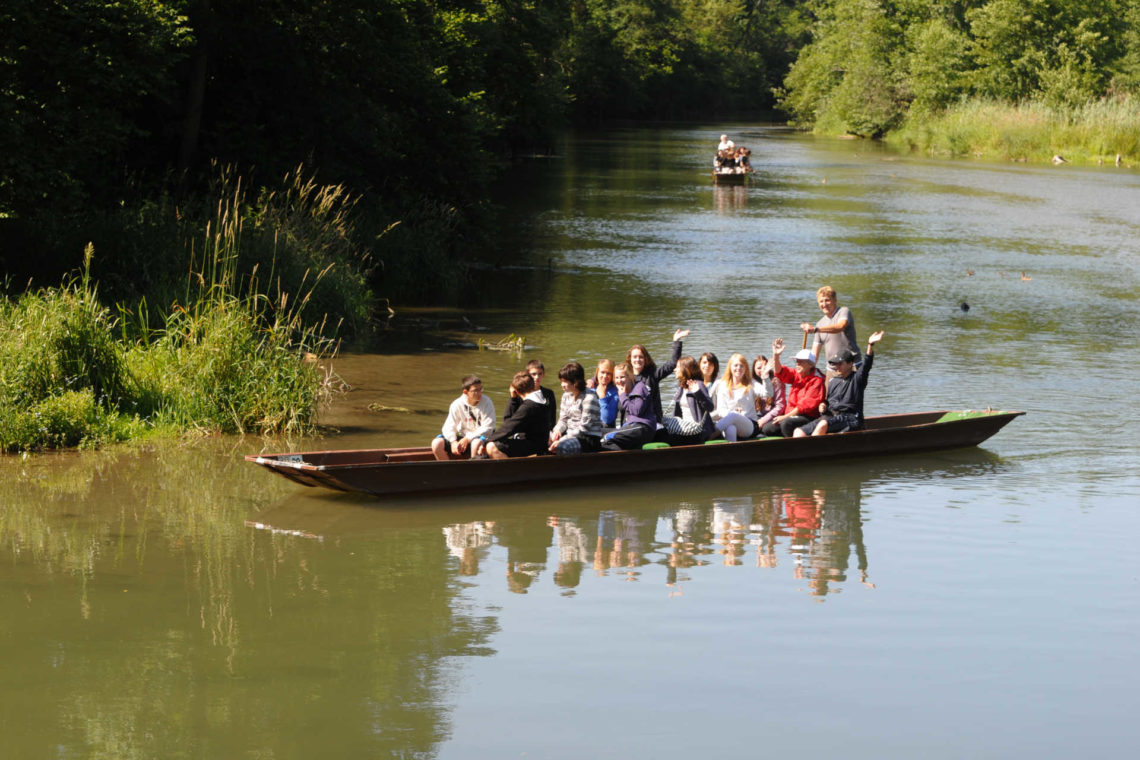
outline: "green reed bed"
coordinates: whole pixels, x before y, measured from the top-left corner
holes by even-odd
[[[903,126],[888,136],[887,141],[918,151],[939,155],[971,156],[1011,160],[1050,161],[1055,155],[1076,163],[1114,163],[1117,155],[1129,165],[1140,158],[1140,99],[1124,96],[1091,101],[1079,106],[1048,105],[1041,102],[1029,102],[1013,105],[993,101],[969,100],[935,115],[910,115]]]
[[[290,275],[300,288],[292,292],[283,286],[280,268],[303,266],[294,255],[286,263],[270,256],[266,269],[243,267],[249,239],[265,242],[265,217],[250,212],[265,206],[246,204],[239,185],[218,203],[214,218],[207,223],[203,242],[190,246],[191,272],[180,300],[154,315],[143,298],[134,309],[118,305],[116,312],[101,302],[90,273],[94,248],[86,248],[83,273],[54,288],[44,288],[0,301],[0,450],[9,452],[78,446],[88,447],[161,433],[223,433],[302,434],[312,431],[319,406],[330,398],[333,378],[318,362],[336,351],[325,317],[317,317],[314,298],[336,269],[335,262],[325,263],[317,273],[305,269]],[[267,286],[262,284],[259,272],[266,271]]]

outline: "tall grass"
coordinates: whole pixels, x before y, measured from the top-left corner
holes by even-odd
[[[272,219],[282,223],[273,235],[278,242],[297,230],[288,224],[296,213],[316,218],[310,239],[339,238],[338,215],[329,212],[337,191],[300,183],[290,192],[253,207],[246,203],[240,181],[235,181],[192,248],[192,267],[177,301],[152,316],[144,298],[132,309],[119,305],[118,315],[101,303],[91,272],[94,249],[87,245],[82,272],[55,288],[44,288],[0,301],[0,380],[0,449],[7,451],[96,445],[145,435],[157,430],[301,435],[314,429],[317,410],[331,395],[333,376],[318,364],[335,353],[336,343],[326,317],[317,315],[317,299],[337,268],[330,261],[317,271],[305,269],[294,276],[300,288],[287,290],[275,254],[246,268],[251,237],[264,242]],[[321,263],[317,246],[312,263]]]
[[[1078,163],[1114,162],[1117,155],[1130,164],[1140,159],[1140,99],[1123,96],[1091,101],[1076,107],[1053,106],[1037,101],[1009,104],[983,100],[967,100],[939,114],[909,117],[902,127],[888,136],[886,140],[913,150],[939,155],[972,156],[1012,160],[1049,161],[1056,155]]]
[[[347,334],[367,330],[374,302],[367,279],[373,267],[373,245],[366,230],[357,230],[359,200],[340,185],[321,185],[302,166],[270,185],[249,190],[248,181],[228,167],[216,167],[205,195],[184,197],[169,189],[115,206],[98,206],[68,215],[54,214],[26,220],[39,244],[30,261],[43,260],[40,267],[28,267],[41,284],[58,282],[58,273],[74,267],[74,254],[92,241],[99,254],[90,271],[109,301],[128,305],[136,315],[122,326],[132,330],[144,316],[157,326],[174,303],[188,304],[187,275],[192,272],[214,282],[213,261],[224,261],[236,279],[250,278],[257,272],[265,290],[310,294],[305,318],[318,320],[327,314]]]

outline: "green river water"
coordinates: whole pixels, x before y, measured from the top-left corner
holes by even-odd
[[[1135,685],[1140,673],[1140,455],[1134,417],[1140,362],[1140,175],[1126,170],[989,164],[898,156],[869,143],[815,139],[781,129],[738,125],[726,131],[753,150],[756,178],[749,187],[713,187],[707,172],[722,125],[622,129],[567,138],[560,155],[516,169],[501,190],[514,222],[502,231],[498,259],[481,268],[463,309],[401,310],[374,353],[345,353],[334,364],[348,388],[324,418],[335,431],[316,441],[229,439],[0,459],[0,758],[626,758],[779,753],[801,756],[969,758],[1123,756],[1138,744]],[[799,345],[798,323],[818,318],[814,290],[831,283],[866,335],[884,329],[868,391],[867,413],[990,407],[1028,411],[981,448],[645,481],[591,482],[536,490],[379,501],[297,487],[241,460],[260,450],[425,444],[436,432],[464,374],[478,372],[501,415],[510,377],[528,357],[545,361],[551,387],[563,362],[618,358],[635,342],[666,358],[673,329],[690,327],[685,353],[767,353],[775,336]],[[470,347],[513,332],[532,347],[522,356]]]

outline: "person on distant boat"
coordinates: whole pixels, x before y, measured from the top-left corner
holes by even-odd
[[[433,440],[431,448],[436,459],[442,461],[468,456],[475,457],[483,455],[486,436],[495,429],[495,412],[493,402],[483,394],[483,384],[478,376],[470,375],[463,378],[461,396],[451,403],[441,433]]]
[[[722,173],[732,173],[735,169],[735,160],[731,150],[727,150],[718,151],[715,157],[714,162],[714,166],[717,172]]]
[[[690,334],[689,329],[677,329],[673,337],[672,354],[671,359],[658,367],[653,361],[647,349],[641,344],[636,344],[629,349],[625,360],[634,370],[634,378],[635,384],[639,382],[644,384],[649,394],[655,420],[661,420],[663,416],[659,384],[662,379],[672,374],[682,354],[682,339]]]
[[[557,420],[556,399],[554,392],[548,388],[544,388],[541,384],[545,376],[545,365],[539,360],[535,359],[529,361],[526,366],[526,372],[535,379],[537,391],[542,393],[547,403],[549,422],[549,427],[553,428]],[[508,403],[504,419],[514,413],[522,402],[522,398],[513,394]]]
[[[708,393],[705,384],[700,378],[700,371],[696,361],[690,356],[682,356],[678,362],[674,374],[678,387],[673,399],[673,415],[664,417],[663,424],[671,437],[670,443],[687,444],[703,442],[709,438],[715,429],[710,415],[714,408],[714,403]]]
[[[735,158],[735,165],[737,173],[746,173],[751,171],[750,160],[751,150],[742,146],[736,149]]]
[[[874,346],[884,335],[883,330],[871,334],[861,365],[856,369],[855,362],[856,355],[846,349],[829,359],[829,365],[836,374],[827,383],[827,399],[821,406],[821,417],[795,430],[794,437],[814,436],[860,430],[864,423],[863,407],[865,390],[873,362]]]
[[[615,367],[614,374],[615,383],[619,389],[620,419],[621,425],[619,429],[603,437],[602,448],[611,451],[639,449],[644,445],[653,441],[656,433],[659,417],[654,410],[650,391],[643,381],[637,380],[633,366],[627,362],[622,362]]]
[[[795,429],[820,416],[819,407],[824,400],[825,390],[825,377],[815,366],[816,356],[810,350],[804,349],[797,353],[795,359],[796,367],[795,371],[780,365],[780,356],[786,348],[783,339],[778,338],[773,343],[772,365],[776,381],[792,385],[787,401],[788,407],[783,413],[772,418],[761,430],[763,435],[791,437]]]
[[[513,411],[493,433],[487,436],[486,452],[493,460],[529,456],[546,452],[552,425],[549,420],[548,403],[534,376],[526,371],[520,371],[513,377],[510,391],[512,400],[519,399]]]
[[[552,453],[564,455],[595,452],[599,450],[602,433],[601,409],[597,395],[586,388],[583,368],[579,363],[572,361],[563,366],[558,375],[564,392],[561,402],[560,416],[551,433],[549,449]]]
[[[595,374],[587,383],[588,387],[596,393],[601,409],[601,417],[602,427],[611,428],[615,426],[618,412],[618,390],[613,381],[614,362],[607,358],[599,361]]]
[[[736,353],[730,359],[715,398],[715,408],[713,412],[717,432],[723,434],[725,439],[731,442],[752,437],[759,432],[755,425],[757,417],[755,395],[753,389],[753,379],[748,361],[744,355]]]
[[[848,308],[838,306],[836,290],[829,286],[822,286],[817,292],[817,302],[824,315],[814,326],[806,322],[801,324],[801,329],[806,333],[815,333],[811,351],[817,356],[835,356],[845,351],[851,352],[855,357],[855,364],[858,365],[861,361],[856,333],[855,321]],[[834,376],[829,368],[827,377]]]
[[[698,364],[701,374],[701,378],[707,389],[710,398],[714,398],[719,381],[719,361],[715,354],[711,352],[706,352],[700,355]]]
[[[717,149],[718,153],[722,151],[727,151],[733,146],[732,142],[728,140],[727,134],[722,134],[720,138],[720,142]]]

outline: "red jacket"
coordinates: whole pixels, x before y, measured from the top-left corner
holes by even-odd
[[[795,407],[800,415],[813,419],[819,417],[819,405],[823,402],[825,394],[825,376],[817,369],[813,368],[812,373],[805,378],[791,368],[781,365],[779,372],[775,375],[778,380],[791,385],[791,389],[787,401],[787,408]]]

